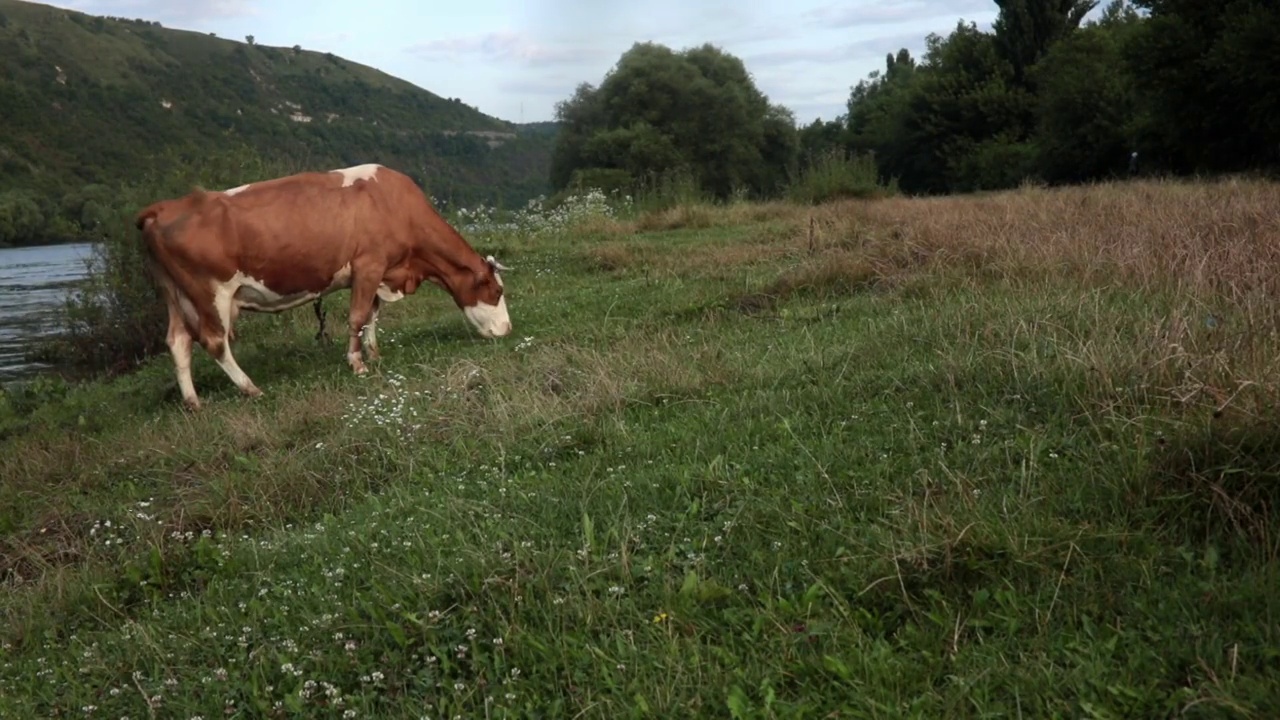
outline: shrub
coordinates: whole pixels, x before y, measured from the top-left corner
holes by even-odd
[[[879,181],[877,168],[873,156],[849,154],[841,150],[833,149],[815,155],[787,188],[787,197],[793,201],[811,204],[818,204],[842,198],[865,198],[896,194],[896,182],[882,185]]]
[[[114,374],[131,369],[151,355],[166,351],[167,311],[147,267],[143,245],[132,220],[141,208],[160,198],[181,196],[196,186],[221,189],[289,172],[283,163],[264,160],[248,147],[233,147],[220,156],[198,156],[179,150],[167,151],[156,165],[167,170],[143,175],[136,184],[120,190],[111,205],[100,210],[108,218],[87,261],[87,278],[65,303],[62,314],[63,332],[50,342],[38,346],[34,353],[41,359],[78,374]]]

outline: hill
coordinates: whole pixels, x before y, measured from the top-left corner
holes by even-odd
[[[174,149],[199,157],[224,151],[229,143],[243,142],[269,161],[313,169],[377,160],[409,173],[439,198],[467,204],[481,202],[517,205],[545,191],[554,132],[543,124],[529,130],[484,114],[455,98],[444,98],[378,70],[331,54],[228,40],[202,33],[165,28],[151,21],[97,16],[15,0],[0,0],[0,139],[0,243],[31,243],[71,234],[92,223],[82,215],[86,197],[161,167]]]

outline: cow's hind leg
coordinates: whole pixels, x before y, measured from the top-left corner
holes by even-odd
[[[193,303],[179,288],[172,277],[157,263],[151,261],[150,268],[152,275],[162,292],[167,307],[169,324],[166,337],[166,344],[173,360],[176,378],[184,405],[192,410],[198,410],[201,404],[195,390],[191,372],[192,354],[192,336],[199,326],[199,319]]]
[[[364,329],[363,336],[364,345],[367,357],[371,362],[380,359],[380,351],[378,346],[376,333],[378,316],[380,307],[380,303],[379,299],[375,294],[372,304],[369,320]]]
[[[195,391],[191,372],[192,354],[192,336],[177,304],[175,297],[169,304],[169,326],[166,341],[174,362],[176,376],[184,405],[193,410],[200,410],[200,401]]]
[[[214,293],[213,301],[215,316],[202,318],[200,333],[200,342],[232,381],[246,396],[256,397],[262,394],[245,372],[240,368],[233,355],[228,337],[233,313],[233,292],[224,288],[217,288]]]

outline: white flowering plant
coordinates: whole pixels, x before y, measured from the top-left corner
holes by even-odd
[[[550,200],[544,195],[531,199],[523,208],[513,211],[503,211],[483,203],[473,208],[459,208],[451,213],[451,221],[464,233],[470,235],[510,234],[526,238],[541,238],[560,235],[574,230],[585,224],[602,219],[619,220],[630,216],[634,209],[633,197],[618,191],[607,193],[597,187],[574,192],[558,201]]]

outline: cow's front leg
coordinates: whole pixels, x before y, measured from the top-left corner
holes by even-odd
[[[313,303],[313,307],[318,323],[318,330],[315,339],[319,342],[323,342],[329,338],[325,326],[326,313],[323,307],[323,297],[319,297]]]
[[[362,375],[368,372],[362,357],[362,334],[373,316],[378,276],[374,275],[375,280],[371,282],[361,276],[354,279],[351,288],[349,318],[349,339],[347,356],[348,362],[355,374]]]

